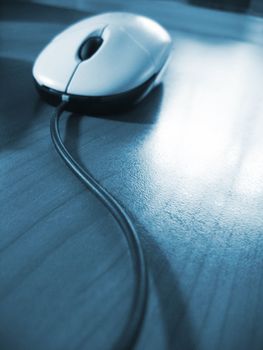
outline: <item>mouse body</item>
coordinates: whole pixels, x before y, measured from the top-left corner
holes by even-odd
[[[33,76],[40,94],[50,103],[56,105],[63,100],[68,101],[69,110],[84,110],[93,112],[106,112],[117,109],[121,109],[139,101],[160,81],[161,74],[166,66],[171,50],[171,38],[165,29],[154,21],[144,16],[123,12],[112,12],[91,17],[78,22],[56,36],[43,50],[36,59],[33,68]]]

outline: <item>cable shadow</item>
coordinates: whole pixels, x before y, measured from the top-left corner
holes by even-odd
[[[78,114],[72,113],[71,113],[67,119],[65,126],[64,137],[64,143],[66,147],[69,151],[73,157],[82,167],[86,167],[83,163],[79,154],[80,131],[80,123],[83,116]]]
[[[197,345],[195,338],[193,326],[187,311],[187,306],[181,291],[179,283],[174,271],[173,271],[171,263],[161,249],[159,245],[145,227],[137,224],[137,226],[143,234],[143,242],[144,250],[148,264],[148,268],[152,278],[156,296],[159,302],[159,306],[161,317],[163,322],[167,345],[167,349],[180,350],[192,350],[196,349]]]

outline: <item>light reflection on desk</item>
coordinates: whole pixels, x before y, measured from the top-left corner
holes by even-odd
[[[160,174],[166,191],[173,190],[177,181],[175,196],[181,195],[191,202],[198,202],[200,196],[208,195],[207,201],[217,206],[225,205],[225,195],[231,193],[231,217],[233,213],[233,207],[238,206],[237,214],[248,212],[248,204],[261,194],[263,189],[262,179],[263,171],[263,141],[262,137],[263,123],[262,102],[260,86],[263,75],[262,69],[259,63],[262,59],[263,50],[248,43],[217,40],[210,41],[203,40],[186,35],[175,35],[173,58],[165,78],[164,101],[158,122],[152,131],[145,146],[145,153],[151,156],[153,171],[159,170],[155,181],[159,182]]]

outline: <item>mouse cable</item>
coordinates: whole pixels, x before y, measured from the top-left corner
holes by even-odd
[[[115,198],[104,188],[97,182],[88,170],[83,168],[73,157],[63,142],[60,135],[59,124],[60,118],[65,110],[67,102],[62,102],[55,110],[51,119],[50,124],[51,139],[59,155],[70,169],[103,204],[107,208],[118,223],[127,241],[132,259],[135,278],[135,285],[132,303],[126,324],[117,340],[111,349],[126,350],[134,348],[135,344],[139,337],[143,322],[146,310],[147,298],[147,271],[143,252],[138,235],[128,215]]]

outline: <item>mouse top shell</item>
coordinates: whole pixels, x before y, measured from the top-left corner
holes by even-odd
[[[64,94],[84,96],[106,96],[124,93],[141,85],[154,75],[159,73],[167,60],[171,47],[171,39],[166,30],[153,20],[139,15],[120,12],[115,12],[95,16],[81,21],[71,26],[55,37],[38,56],[33,68],[33,75],[36,81],[40,85]],[[101,38],[99,48],[89,59],[83,59],[79,53],[81,45],[90,37],[96,37]]]

